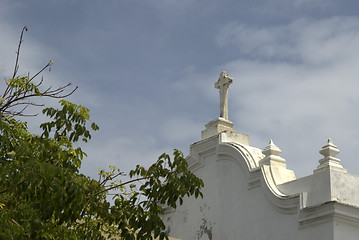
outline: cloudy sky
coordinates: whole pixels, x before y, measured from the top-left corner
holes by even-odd
[[[188,154],[189,145],[199,140],[205,124],[219,116],[219,93],[213,86],[221,71],[226,70],[234,81],[229,90],[229,117],[237,131],[251,136],[251,145],[263,149],[271,138],[282,151],[282,155],[287,161],[288,168],[293,169],[298,178],[309,174],[316,168],[321,157],[318,152],[330,136],[340,150],[339,158],[350,173],[359,174],[359,161],[356,155],[359,148],[359,93],[359,0],[252,0],[248,1],[228,0],[93,0],[33,0],[0,0],[0,75],[5,78],[11,75],[15,59],[15,52],[22,27],[26,25],[30,29],[25,35],[20,65],[20,73],[34,73],[50,60],[55,60],[51,70],[43,74],[48,85],[59,86],[70,82],[80,88],[68,99],[91,109],[91,117],[100,127],[100,131],[94,134],[92,142],[83,146],[88,155],[81,170],[94,178],[99,168],[115,164],[125,171],[139,164],[148,165],[156,160],[161,153],[177,148]],[[36,119],[27,119],[33,126]]]

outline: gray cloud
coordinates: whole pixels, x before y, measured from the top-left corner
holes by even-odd
[[[319,20],[300,19],[288,24],[266,28],[258,28],[240,24],[234,24],[226,25],[216,40],[221,46],[228,45],[232,47],[239,47],[244,53],[256,56],[254,60],[243,58],[229,62],[223,66],[239,81],[231,90],[232,105],[235,110],[233,118],[236,122],[242,123],[243,128],[254,132],[255,141],[264,147],[263,137],[272,138],[283,144],[284,153],[288,158],[289,164],[299,169],[299,175],[310,173],[310,169],[303,170],[302,164],[314,167],[320,157],[317,152],[325,142],[326,138],[331,137],[345,150],[342,154],[344,160],[343,164],[354,166],[355,146],[358,142],[356,138],[359,132],[357,125],[358,114],[356,111],[359,100],[357,93],[359,72],[356,66],[359,61],[357,41],[359,36],[359,19],[355,17],[336,17]]]
[[[341,1],[303,0],[291,1],[277,0],[248,2],[225,0],[220,2],[210,0],[201,3],[193,1],[109,1],[105,4],[89,0],[85,4],[80,1],[38,1],[34,3],[7,1],[0,2],[0,31],[7,34],[0,34],[0,73],[6,77],[12,70],[18,36],[23,25],[29,25],[30,31],[26,34],[22,63],[23,73],[35,71],[49,60],[54,58],[55,64],[51,72],[46,72],[45,79],[48,84],[55,86],[70,82],[81,87],[69,100],[90,107],[92,119],[100,125],[100,132],[93,134],[93,142],[83,146],[89,157],[84,161],[82,171],[94,177],[100,166],[117,165],[123,169],[128,169],[138,163],[147,165],[154,161],[164,151],[169,152],[176,147],[188,153],[188,146],[199,139],[205,124],[219,115],[218,91],[212,87],[223,69],[235,78],[229,93],[230,118],[239,132],[250,134],[254,146],[264,148],[270,138],[281,148],[290,168],[294,169],[299,177],[310,173],[317,165],[320,158],[318,151],[326,142],[326,138],[331,137],[341,151],[340,157],[350,172],[359,173],[354,157],[358,146],[358,115],[356,111],[359,101],[357,94],[359,22],[354,1]]]

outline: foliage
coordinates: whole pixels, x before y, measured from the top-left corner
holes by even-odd
[[[91,139],[91,132],[99,129],[97,125],[89,120],[89,110],[85,107],[60,99],[60,109],[44,108],[41,112],[52,119],[48,122],[41,124],[42,135],[31,134],[26,123],[14,116],[26,116],[25,109],[29,106],[40,106],[31,100],[44,97],[63,98],[73,93],[74,89],[67,94],[61,95],[70,85],[65,85],[54,90],[42,89],[42,80],[36,84],[34,82],[37,76],[53,63],[48,64],[34,76],[17,77],[18,60],[23,33],[28,28],[24,28],[21,34],[13,77],[5,81],[7,85],[0,102],[0,239],[110,239],[114,237],[122,239],[152,239],[156,237],[166,240],[165,227],[161,218],[165,206],[175,207],[183,202],[184,197],[193,195],[197,197],[202,195],[200,190],[204,183],[190,172],[185,159],[180,151],[174,150],[173,161],[168,154],[161,155],[156,163],[146,169],[140,166],[129,173],[130,180],[122,182],[123,172],[113,166],[109,172],[100,169],[98,181],[79,173],[82,160],[86,155],[76,143],[80,141],[86,142]],[[107,197],[110,191],[115,193],[113,206],[108,202]]]
[[[43,77],[36,85],[33,81],[46,69],[50,69],[51,65],[53,64],[53,60],[51,60],[38,72],[32,76],[23,76],[21,77],[17,75],[19,68],[19,59],[21,46],[23,42],[23,33],[29,29],[25,26],[22,31],[16,54],[16,59],[15,66],[12,78],[6,80],[5,82],[7,86],[6,87],[0,100],[0,113],[7,115],[16,116],[27,116],[23,113],[28,106],[43,106],[43,104],[34,103],[33,99],[38,97],[61,98],[65,98],[73,93],[78,87],[67,93],[63,94],[66,89],[71,85],[71,83],[54,89],[50,87],[41,91],[40,89],[43,83]]]

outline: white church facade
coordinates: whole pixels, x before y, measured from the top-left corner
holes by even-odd
[[[236,132],[233,128],[233,123],[228,120],[228,88],[233,80],[223,71],[218,81],[214,86],[220,90],[220,117],[206,124],[206,128],[202,133],[202,140],[191,145],[190,154],[187,159],[191,171],[204,180],[203,199],[190,198],[185,200],[183,205],[175,209],[167,209],[164,216],[164,220],[168,228],[169,236],[184,240],[286,240],[290,239],[349,240],[359,240],[359,176],[349,174],[342,166],[340,160],[335,156],[340,152],[330,139],[319,152],[323,157],[312,175],[297,179],[293,171],[286,168],[286,161],[280,156],[281,150],[271,141],[263,150],[250,146],[249,136]]]

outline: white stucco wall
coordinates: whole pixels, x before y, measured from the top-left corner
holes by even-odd
[[[276,155],[263,156],[260,150],[240,143],[232,144],[233,139],[225,133],[221,133],[192,145],[188,161],[192,171],[204,181],[203,199],[186,199],[183,205],[174,210],[167,211],[164,217],[170,236],[186,240],[222,240],[249,239],[253,240],[274,239],[280,240],[297,239],[359,239],[359,210],[355,204],[359,203],[358,185],[359,181],[358,177],[346,173],[323,169],[310,176],[295,180],[292,171],[286,169],[284,159],[279,157],[280,150],[273,145],[266,151]],[[350,181],[354,183],[345,190]]]

